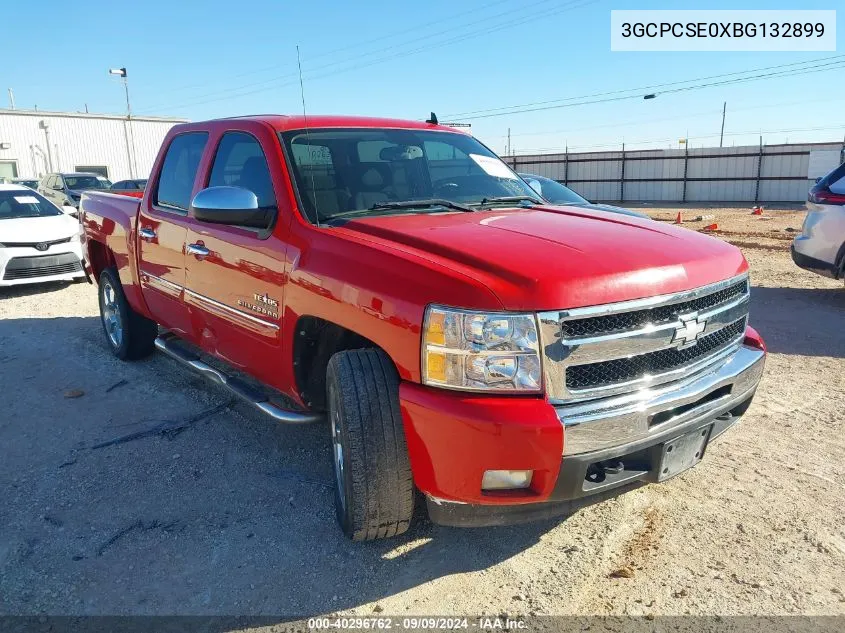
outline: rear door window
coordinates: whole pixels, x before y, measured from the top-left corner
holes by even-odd
[[[208,137],[207,132],[190,132],[176,136],[171,142],[164,159],[154,201],[159,206],[179,211],[186,211],[190,205],[191,196],[198,168]]]

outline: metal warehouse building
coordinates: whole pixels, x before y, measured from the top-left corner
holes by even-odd
[[[170,128],[185,119],[149,117],[133,117],[129,121],[126,116],[79,113],[0,109],[0,181],[17,177],[36,178],[48,172],[89,171],[99,173],[114,181],[129,178],[147,178],[161,143]]]

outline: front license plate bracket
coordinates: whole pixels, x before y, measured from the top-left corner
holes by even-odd
[[[696,465],[703,457],[712,429],[712,425],[708,425],[665,442],[662,447],[657,476],[658,481],[664,481],[677,475]]]

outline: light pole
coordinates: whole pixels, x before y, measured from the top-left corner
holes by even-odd
[[[127,127],[125,134],[127,149],[127,157],[129,164],[130,178],[136,178],[136,173],[137,163],[131,117],[131,109],[128,86],[127,71],[125,67],[114,69],[110,69],[108,74],[119,76],[122,78],[125,91],[127,111]]]

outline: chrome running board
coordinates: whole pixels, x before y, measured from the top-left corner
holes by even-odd
[[[230,392],[278,422],[288,424],[307,424],[323,420],[323,414],[309,412],[302,412],[280,408],[269,400],[267,396],[238,377],[228,375],[202,361],[199,356],[179,345],[179,339],[175,335],[166,333],[157,337],[154,342],[157,349],[177,361],[187,366],[212,381],[224,387]]]

